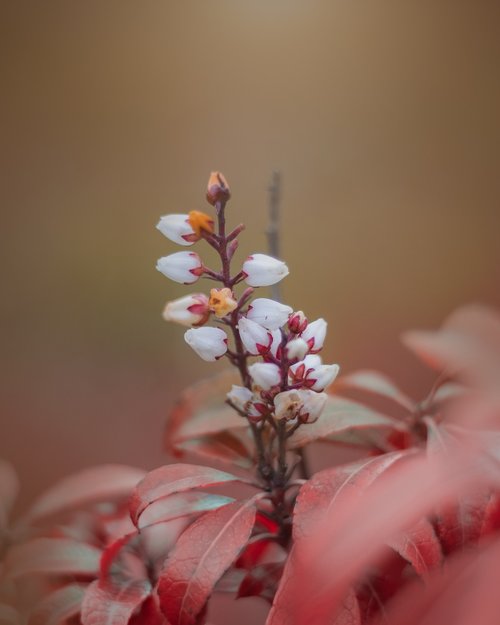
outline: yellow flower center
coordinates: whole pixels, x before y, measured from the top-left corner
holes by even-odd
[[[211,311],[213,311],[216,317],[222,318],[237,308],[237,303],[233,296],[231,289],[227,288],[218,289],[214,288],[210,292],[209,307]]]
[[[214,232],[214,221],[212,217],[200,211],[190,211],[188,215],[188,221],[190,225],[193,229],[197,237],[201,237],[201,232],[204,231],[211,234]]]

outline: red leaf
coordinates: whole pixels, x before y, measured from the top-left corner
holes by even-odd
[[[284,562],[269,562],[254,567],[243,579],[238,590],[237,598],[256,596],[272,602],[274,596],[283,572]]]
[[[144,511],[140,517],[138,525],[139,530],[157,523],[169,521],[178,518],[204,512],[218,508],[234,501],[233,498],[224,496],[199,492],[189,492],[169,496],[153,503]]]
[[[388,540],[388,544],[406,560],[410,563],[418,574],[426,579],[429,576],[430,572],[441,565],[443,560],[442,549],[435,532],[432,526],[428,520],[422,519],[415,525],[409,529]]]
[[[230,432],[222,432],[209,436],[192,439],[175,444],[175,456],[181,457],[188,453],[213,462],[220,462],[247,469],[253,467],[253,461],[251,453],[239,438]]]
[[[256,512],[254,498],[244,502],[236,502],[205,514],[184,531],[166,562],[165,567],[161,574],[158,586],[161,607],[166,617],[172,625],[195,625],[197,617],[204,607],[216,583],[237,557],[241,549],[247,542],[253,527]]]
[[[143,478],[146,472],[141,469],[124,465],[104,465],[86,469],[62,480],[39,497],[29,511],[27,517],[28,522],[36,519],[93,503],[128,498],[132,490],[139,480]]]
[[[157,468],[146,475],[133,491],[130,502],[130,513],[132,521],[137,526],[140,517],[144,510],[155,501],[173,494],[190,490],[212,486],[233,481],[242,481],[241,479],[231,474],[208,467],[186,464],[174,464]]]
[[[336,615],[331,625],[361,625],[362,621],[359,603],[354,590],[351,588],[342,602]]]
[[[183,441],[237,428],[239,429],[248,427],[247,422],[226,404],[226,394],[230,391],[232,384],[239,384],[239,379],[235,371],[231,369],[201,382],[185,390],[177,404],[170,415],[165,433],[165,444],[167,451],[175,453],[175,446]]]
[[[367,407],[353,401],[334,396],[330,396],[322,413],[316,422],[302,426],[289,438],[289,448],[294,449],[302,447],[316,440],[329,438],[334,440],[336,436],[354,431],[357,435],[366,432],[370,433],[376,431],[406,430],[404,424],[374,411]]]
[[[65,538],[35,538],[25,543],[12,547],[9,551],[5,560],[5,569],[8,576],[13,578],[28,574],[40,574],[97,575],[99,568],[99,562],[101,554],[100,550],[88,544],[78,542],[74,540]]]
[[[149,582],[137,580],[124,581],[119,585],[114,585],[110,583],[95,581],[88,587],[83,601],[81,618],[83,625],[127,625],[133,614],[140,609],[142,603],[150,596],[151,586]]]
[[[68,619],[80,613],[81,606],[85,592],[86,586],[78,584],[70,584],[62,587],[52,593],[40,602],[34,609],[30,615],[28,625],[64,625]]]
[[[390,378],[376,371],[368,370],[360,370],[340,377],[337,381],[337,389],[341,389],[345,388],[359,390],[365,392],[371,393],[390,400],[396,403],[411,413],[416,405],[414,401],[404,394]]]
[[[354,495],[358,497],[380,476],[402,459],[406,458],[413,452],[399,451],[328,469],[318,472],[300,488],[294,512],[293,523],[293,534],[295,539],[300,538],[310,533],[322,517],[341,507],[344,499],[349,499]]]

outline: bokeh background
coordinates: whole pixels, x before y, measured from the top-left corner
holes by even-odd
[[[189,291],[155,272],[155,258],[177,250],[153,228],[161,214],[208,208],[203,196],[210,169],[223,170],[233,190],[228,219],[247,224],[238,258],[266,248],[267,187],[273,169],[280,169],[283,179],[282,251],[292,273],[283,284],[285,302],[328,320],[330,328],[324,359],[340,363],[344,372],[363,367],[382,368],[416,396],[425,392],[432,378],[398,342],[403,329],[436,326],[459,304],[477,300],[499,307],[500,251],[500,4],[489,0],[373,1],[315,0],[40,1],[0,3],[1,147],[2,393],[1,455],[14,463],[24,484],[20,507],[58,477],[94,463],[122,462],[151,468],[165,462],[160,440],[166,416],[181,389],[217,368],[201,361],[184,345],[182,328],[167,325],[160,316],[165,302]]]

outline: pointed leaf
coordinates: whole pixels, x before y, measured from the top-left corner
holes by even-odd
[[[411,413],[415,407],[415,402],[402,392],[390,378],[376,371],[368,370],[360,370],[340,377],[337,382],[337,389],[347,388],[357,390],[374,394],[393,401]]]
[[[231,389],[231,385],[239,383],[239,378],[235,371],[231,369],[201,382],[185,390],[169,417],[165,434],[165,444],[167,451],[175,451],[175,445],[183,441],[237,428],[239,429],[248,427],[248,423],[226,404],[226,395]]]
[[[95,581],[88,587],[83,601],[81,618],[83,625],[127,625],[132,615],[139,609],[141,605],[151,594],[151,584],[145,580],[129,580],[117,585],[106,582]]]
[[[331,438],[354,431],[356,434],[365,431],[372,432],[376,430],[382,431],[405,430],[404,424],[374,411],[367,407],[353,401],[334,396],[330,396],[322,413],[316,422],[309,424],[305,424],[296,430],[289,440],[289,448],[294,449],[302,447],[316,440]]]
[[[236,502],[205,514],[196,521],[183,533],[166,562],[160,577],[158,588],[161,608],[171,625],[195,625],[197,617],[204,607],[216,583],[237,557],[249,538],[254,524],[256,510],[253,498],[245,502]]]
[[[169,521],[178,518],[216,509],[234,501],[234,498],[218,495],[199,492],[188,492],[174,495],[161,499],[155,502],[145,510],[139,519],[138,528],[141,529],[157,523]]]
[[[150,472],[144,478],[135,488],[130,499],[130,513],[133,523],[137,525],[140,517],[144,510],[155,501],[176,493],[207,487],[234,481],[241,481],[241,479],[231,474],[208,467],[186,464],[174,464],[161,467]]]
[[[35,538],[25,543],[12,547],[7,554],[5,561],[5,568],[7,576],[14,578],[28,574],[66,574],[97,575],[99,568],[99,562],[101,554],[100,550],[88,544],[78,542],[74,540],[65,538]]]
[[[443,561],[442,549],[433,527],[429,521],[422,518],[419,522],[409,529],[388,540],[388,544],[406,560],[410,563],[418,574],[424,578],[428,578],[430,572],[439,567]]]
[[[144,476],[146,471],[125,465],[103,465],[86,469],[62,480],[39,497],[29,511],[27,517],[28,522],[47,516],[60,513],[67,510],[84,506],[94,503],[128,498],[134,487]]]
[[[230,432],[222,432],[207,436],[188,440],[175,444],[176,456],[181,457],[186,453],[195,455],[205,460],[213,462],[220,462],[247,469],[251,468],[253,464],[252,456],[247,448],[239,438]]]
[[[39,603],[34,609],[30,615],[28,625],[64,625],[70,618],[75,616],[80,613],[81,606],[85,592],[86,586],[79,584],[73,584],[64,586],[53,592]]]

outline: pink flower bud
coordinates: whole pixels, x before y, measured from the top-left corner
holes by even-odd
[[[255,363],[249,366],[249,372],[255,385],[264,391],[270,390],[271,388],[281,383],[281,373],[280,369],[276,364],[270,363]]]
[[[302,311],[297,311],[291,315],[288,321],[288,327],[291,332],[295,334],[299,334],[303,332],[306,328],[308,324],[308,320],[307,319]]]
[[[313,322],[308,324],[305,330],[300,335],[309,345],[311,353],[315,353],[321,350],[323,346],[326,335],[327,327],[327,322],[321,318]]]
[[[208,305],[208,296],[199,293],[182,297],[170,302],[168,302],[163,312],[163,318],[167,321],[172,321],[187,326],[202,325],[208,320],[210,312]]]
[[[187,330],[184,336],[186,343],[205,361],[213,362],[225,354],[227,350],[227,336],[223,329],[211,327],[203,327],[199,328],[194,328]]]
[[[253,355],[262,355],[268,352],[273,338],[271,333],[257,323],[242,316],[237,324],[242,342],[248,352]]]
[[[245,280],[251,287],[267,286],[275,284],[281,280],[289,274],[288,268],[284,262],[270,256],[263,254],[254,254],[249,256],[243,264],[243,271],[246,275]]]
[[[270,299],[264,298],[258,298],[253,300],[249,307],[247,318],[252,320],[269,330],[276,330],[285,324],[289,316],[292,312],[292,308]]]
[[[204,269],[199,255],[193,252],[186,252],[178,252],[162,258],[158,259],[156,268],[167,277],[176,282],[186,284],[190,284],[196,282],[202,273]]]

